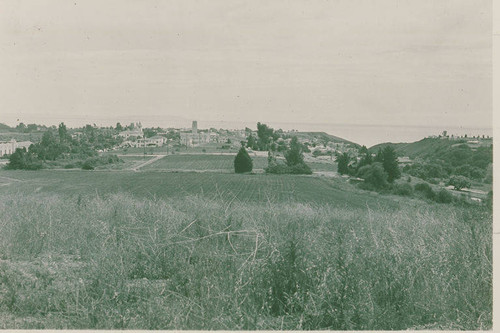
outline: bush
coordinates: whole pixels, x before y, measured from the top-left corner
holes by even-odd
[[[470,180],[468,178],[458,175],[460,176],[452,176],[448,182],[448,185],[453,185],[456,190],[460,190],[464,188],[470,188],[471,184]]]
[[[102,165],[118,163],[119,162],[123,162],[115,155],[110,155],[106,156],[94,157],[86,159],[81,166],[83,170],[93,170],[97,167]]]
[[[429,199],[434,200],[436,195],[432,188],[429,184],[425,183],[420,183],[415,185],[414,190],[421,193],[425,198]]]
[[[252,160],[249,155],[244,146],[242,146],[239,151],[235,157],[234,161],[234,165],[235,173],[240,173],[251,172],[253,168],[253,164]]]
[[[445,189],[442,189],[437,193],[436,200],[439,203],[451,203],[453,200],[453,196],[450,192]]]
[[[13,169],[30,170],[38,170],[43,167],[41,161],[31,151],[27,151],[26,148],[17,148],[15,152],[10,155],[8,164],[6,165],[6,169],[10,169],[15,170]]]
[[[382,189],[388,186],[388,177],[387,172],[385,172],[382,163],[376,162],[369,165],[367,165],[360,168],[358,172],[358,177],[365,179],[365,185],[362,185],[367,189],[371,186],[376,189]]]
[[[282,164],[273,164],[264,169],[266,173],[277,174],[304,174],[308,175],[312,174],[312,170],[311,169],[307,164],[303,163],[299,164],[298,164],[291,166],[286,165]]]
[[[406,183],[402,184],[395,184],[392,189],[392,192],[397,195],[404,196],[411,196],[413,193],[413,189],[411,185]]]
[[[84,170],[94,170],[96,165],[94,159],[87,159],[83,164],[81,168]]]

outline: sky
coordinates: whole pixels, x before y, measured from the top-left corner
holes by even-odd
[[[197,120],[201,128],[220,124],[255,127],[258,121],[281,127],[324,129],[336,136],[335,129],[347,126],[363,126],[365,142],[375,143],[383,138],[376,128],[383,128],[384,140],[403,141],[406,127],[492,128],[492,82],[491,1],[429,0],[371,0],[291,1],[187,0],[183,1],[127,0],[36,0],[0,0],[0,121],[12,126],[20,122],[51,124],[64,122],[69,126],[79,126],[89,123],[109,126],[121,122],[141,121],[145,126],[190,126],[191,120]],[[392,137],[390,128],[397,128]]]

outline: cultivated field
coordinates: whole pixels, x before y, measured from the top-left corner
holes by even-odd
[[[155,199],[182,198],[195,195],[210,198],[216,197],[225,200],[237,200],[243,202],[273,203],[292,202],[319,204],[327,204],[337,206],[364,207],[368,204],[375,206],[380,205],[394,207],[398,207],[398,202],[389,197],[383,197],[354,189],[343,180],[323,177],[283,175],[244,175],[217,173],[191,172],[166,172],[156,171],[142,172],[120,171],[90,171],[70,170],[64,171],[46,170],[34,172],[14,171],[5,171],[0,171],[0,177],[7,177],[18,181],[12,186],[0,187],[0,192],[16,193],[20,191],[27,193],[48,193],[63,194],[67,196],[106,194],[121,192],[142,198]]]
[[[0,171],[0,298],[0,328],[193,329],[331,329],[335,330],[472,329],[490,329],[492,321],[492,215],[485,207],[431,204],[415,199],[372,194],[358,190],[341,179],[310,176],[244,175],[217,173],[46,170],[34,172]]]
[[[208,170],[223,171],[230,172],[234,172],[234,155],[211,155],[207,154],[191,155],[185,154],[181,155],[178,154],[166,156],[152,164],[151,164],[141,169],[144,170]],[[262,169],[267,167],[267,158],[263,157],[253,157],[253,169]]]
[[[141,169],[142,170],[208,170],[234,173],[234,158],[235,154],[231,155],[201,154],[175,154],[173,155],[169,155]],[[328,161],[324,162],[311,162],[307,162],[313,171],[325,171],[332,172],[336,171],[336,164]],[[252,156],[253,164],[253,168],[255,171],[262,170],[268,166],[267,157],[261,156]]]

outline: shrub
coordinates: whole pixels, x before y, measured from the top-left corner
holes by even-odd
[[[253,163],[252,160],[249,155],[244,146],[242,146],[239,151],[235,157],[234,162],[234,168],[236,173],[240,173],[251,172],[253,167]]]
[[[42,164],[40,160],[31,151],[27,151],[26,148],[17,148],[15,152],[10,155],[8,164],[6,165],[6,169],[11,169],[32,170],[38,170],[42,168]]]
[[[459,176],[452,176],[448,182],[448,185],[453,185],[456,190],[460,190],[464,188],[469,188],[471,185],[471,183],[469,179],[463,176]]]
[[[277,164],[270,164],[265,170],[266,173],[277,174],[304,174],[308,175],[312,174],[312,171],[310,167],[304,163],[298,164],[291,166],[275,163]]]
[[[432,188],[429,184],[425,183],[419,183],[414,186],[415,191],[422,193],[425,198],[429,199],[434,200],[436,195]]]
[[[413,189],[411,185],[406,183],[402,184],[395,184],[392,189],[392,192],[397,195],[404,196],[411,196],[413,193]]]
[[[442,189],[437,193],[436,200],[439,203],[451,203],[453,200],[453,196],[450,192],[445,189]]]
[[[114,155],[110,155],[106,156],[94,157],[86,159],[81,166],[83,170],[93,170],[98,166],[109,164],[112,164],[122,162],[122,161],[118,156]]]
[[[299,163],[291,166],[289,166],[289,173],[292,174],[308,174],[308,175],[312,174],[312,170],[311,169],[307,164],[303,163]]]
[[[94,159],[88,159],[83,163],[82,168],[84,170],[94,170],[95,168],[95,163]]]
[[[388,176],[384,169],[382,164],[380,162],[376,162],[369,165],[367,165],[360,168],[357,175],[365,180],[365,184],[373,186],[376,189],[381,189],[386,188],[388,184],[387,180]]]

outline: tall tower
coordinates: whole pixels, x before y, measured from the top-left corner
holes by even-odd
[[[197,121],[193,121],[192,124],[192,134],[197,134]]]

